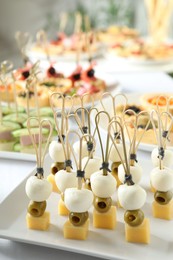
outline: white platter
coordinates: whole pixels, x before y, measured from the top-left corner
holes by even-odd
[[[126,64],[124,63],[126,63],[133,66],[133,65],[136,66],[156,66],[156,67],[161,65],[165,65],[169,64],[173,62],[173,58],[161,59],[156,60],[152,59],[148,59],[132,57],[121,57],[113,53],[109,53],[109,51],[105,56],[105,58],[109,61],[113,62],[113,61],[117,63],[118,62]]]
[[[71,62],[76,61],[76,52],[68,52],[64,54],[50,54],[50,60],[53,61],[58,61]],[[47,60],[47,56],[46,53],[32,49],[32,46],[31,48],[27,53],[27,55],[32,62],[36,62],[38,60]],[[101,44],[100,46],[99,44],[97,50],[92,52],[92,59],[95,59],[102,56],[105,51],[106,50],[104,45]],[[80,60],[82,61],[86,61],[90,58],[89,57],[88,53],[82,52],[80,54]],[[33,46],[34,48],[34,45]]]
[[[36,157],[35,154],[31,154],[16,152],[10,152],[4,151],[0,151],[0,158],[11,159],[17,160],[30,161],[36,161]]]
[[[151,242],[149,245],[128,243],[125,241],[124,232],[124,225],[123,216],[124,210],[118,208],[117,215],[117,228],[114,230],[95,229],[92,225],[92,208],[90,211],[90,218],[91,216],[88,239],[86,241],[70,240],[64,239],[62,229],[63,225],[66,221],[67,217],[62,217],[57,214],[57,206],[59,198],[59,195],[52,193],[52,194],[48,201],[48,209],[51,215],[51,224],[49,230],[44,232],[42,231],[28,230],[25,223],[26,209],[29,202],[25,194],[25,188],[26,176],[23,177],[23,181],[0,205],[0,214],[1,218],[0,225],[0,237],[21,242],[59,249],[89,255],[95,256],[108,259],[141,259],[139,260],[151,259],[164,260],[162,259],[173,260],[173,237],[172,226],[173,222],[164,220],[156,219],[153,218],[151,212],[151,203],[153,200],[153,195],[149,190],[149,173],[152,167],[150,161],[145,159],[140,162],[145,169],[142,184],[141,184],[147,191],[147,201],[143,209],[146,217],[150,219],[151,233]],[[45,172],[49,172],[50,162],[48,158],[46,162]],[[30,173],[35,175],[35,171]]]

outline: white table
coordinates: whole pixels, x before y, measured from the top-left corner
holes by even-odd
[[[0,259],[7,260],[16,259],[14,260],[32,259],[45,260],[50,259],[75,259],[98,259],[93,257],[67,252],[59,250],[32,245],[9,241],[9,240],[0,239]],[[173,81],[170,77],[163,73],[144,73],[132,74],[126,73],[122,74],[122,73],[117,74],[116,72],[115,77],[120,82],[122,86],[122,90],[126,92],[152,92],[156,91],[169,92],[173,92]],[[0,157],[0,178],[1,182],[0,187],[0,201],[2,200],[6,193],[8,193],[20,182],[22,173],[26,176],[30,173],[33,168],[35,163],[31,162],[2,159]],[[139,152],[139,156],[141,159],[144,158],[149,157],[149,153]],[[7,185],[10,174],[14,177],[15,175],[14,181],[8,187]],[[2,184],[3,179],[4,179],[7,178],[7,182]],[[8,171],[7,177],[5,176]]]

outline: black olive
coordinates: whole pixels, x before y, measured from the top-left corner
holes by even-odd
[[[87,76],[92,78],[93,76],[94,78],[94,73],[95,73],[94,69],[90,69],[87,73]]]
[[[55,75],[56,73],[56,71],[54,67],[50,67],[48,70],[48,71],[51,75]]]
[[[140,114],[141,110],[139,107],[135,106],[129,106],[125,109],[128,110],[129,109],[134,111],[134,112],[138,114],[139,112]],[[130,116],[132,115],[132,114],[129,110],[126,114]]]
[[[30,75],[30,72],[28,71],[24,71],[23,70],[22,75],[26,80]]]
[[[80,80],[81,76],[81,74],[79,73],[77,73],[73,75],[73,79],[76,80]]]

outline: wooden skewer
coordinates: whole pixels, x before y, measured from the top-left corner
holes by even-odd
[[[50,121],[46,119],[44,119],[40,121],[40,119],[36,117],[29,117],[27,121],[27,126],[30,137],[35,150],[37,163],[37,168],[43,168],[44,161],[47,150],[49,144],[53,129],[52,125]],[[39,130],[39,141],[38,145],[36,144],[35,139],[32,132],[31,121],[33,120],[37,121]],[[44,125],[49,125],[49,134],[47,138],[45,147],[43,150],[42,146],[43,138],[42,130]],[[37,177],[39,178],[43,178],[43,174],[40,174],[38,171]]]
[[[1,99],[0,101],[0,125],[3,125],[3,119],[2,108]]]
[[[13,87],[14,100],[15,106],[16,117],[18,118],[18,110],[17,95],[16,86],[15,82],[15,78],[14,73],[16,72],[13,71],[12,73]]]
[[[93,152],[95,149],[95,141],[93,137],[88,134],[86,134],[81,137],[78,132],[74,130],[71,130],[67,132],[67,141],[66,139],[68,146],[69,146],[71,151],[74,158],[75,164],[76,164],[77,174],[82,171],[82,173],[85,169],[90,159],[90,156],[89,156],[87,161],[84,166],[83,168],[82,165],[82,144],[84,139],[86,139],[91,138],[91,139],[93,143]],[[79,154],[77,159],[77,155],[76,157],[74,150],[70,141],[70,138],[71,140],[73,139],[69,136],[73,134],[79,139]],[[82,181],[84,176],[82,177],[78,177],[78,185],[77,187],[80,191],[82,188]]]
[[[50,64],[50,56],[47,44],[48,44],[47,41],[47,36],[45,31],[43,30],[41,30],[37,32],[36,37],[38,42],[42,47],[44,50],[47,57],[47,59],[49,62]]]
[[[59,32],[64,32],[67,24],[68,18],[68,14],[64,12],[60,14],[60,21],[59,28]]]

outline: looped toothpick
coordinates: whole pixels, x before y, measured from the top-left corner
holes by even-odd
[[[26,53],[27,53],[27,50],[30,45],[32,41],[32,39],[31,35],[27,32],[23,32],[17,31],[15,34],[15,38],[19,49],[23,59],[24,64],[26,64],[29,60],[29,59]]]
[[[124,116],[124,126],[126,130],[127,134],[130,144],[130,158],[131,166],[134,165],[134,162],[137,162],[137,152],[139,145],[141,142],[146,132],[149,127],[150,123],[151,122],[149,113],[146,111],[142,111],[138,113],[130,109],[129,109],[124,112],[124,115],[130,113],[132,116],[133,114],[133,121],[131,120],[132,121],[127,120],[127,122]],[[133,131],[131,137],[128,126]],[[137,138],[137,133],[138,135],[140,130],[141,135]],[[144,120],[145,118],[147,121],[148,122],[143,122]]]
[[[95,140],[91,135],[87,134],[80,136],[78,132],[73,130],[71,130],[67,132],[67,136],[66,140],[68,145],[70,148],[72,155],[73,155],[76,166],[77,171],[78,183],[78,189],[81,189],[82,187],[82,180],[85,176],[85,169],[91,157],[90,157],[95,150]],[[82,144],[85,139],[91,139],[91,140],[93,144],[93,149],[84,166],[82,168]],[[69,137],[72,135],[73,135],[77,137],[79,141],[79,154],[77,159],[77,156],[75,154],[73,147],[72,138]]]
[[[80,130],[83,135],[88,133],[88,134],[94,138],[96,133],[96,126],[92,132],[91,125],[91,115],[94,110],[97,114],[98,113],[98,109],[96,108],[91,108],[88,112],[88,109],[82,107],[80,108],[79,108],[75,111],[74,116],[76,122],[79,127]],[[90,138],[89,139],[87,142],[87,146],[88,152],[90,154],[93,148],[93,144]],[[87,120],[84,120],[86,119],[82,117],[83,113],[84,111],[84,117],[86,113]],[[78,116],[79,111],[81,114],[81,118],[79,118],[79,114]]]
[[[0,81],[5,88],[6,96],[6,98],[8,105],[9,108],[10,106],[8,95],[8,73],[10,73],[13,67],[13,63],[10,61],[6,60],[2,62],[1,61],[0,68]]]
[[[61,124],[60,131],[61,135],[65,135],[66,130],[65,130],[67,126],[67,120],[65,123],[65,115],[69,115],[71,112],[73,108],[73,100],[71,96],[65,96],[61,93],[57,92],[55,92],[50,95],[50,103],[54,116],[55,122],[57,121],[57,117],[59,113],[61,116]],[[68,103],[70,102],[72,106],[67,109],[66,108],[66,103],[68,102]],[[59,105],[57,108],[56,104],[58,101]],[[61,103],[61,107],[60,105]],[[60,109],[57,109],[58,108]]]
[[[52,125],[50,121],[46,119],[44,119],[40,121],[40,119],[36,117],[29,117],[27,121],[27,126],[29,134],[30,137],[35,150],[36,155],[37,167],[37,177],[39,178],[43,178],[43,168],[44,160],[47,150],[52,133],[53,129]],[[37,145],[36,139],[32,131],[31,122],[33,120],[34,120],[38,123],[37,124],[39,131],[38,139],[38,143]],[[43,129],[45,125],[49,127],[49,134],[47,138],[46,139],[46,144],[43,150],[43,147],[42,149],[43,139]]]
[[[105,120],[105,124],[107,123],[107,127],[108,126],[111,120],[110,116],[109,116],[108,112],[104,111],[101,111],[97,113],[95,117],[95,123],[96,127],[99,140],[101,150],[102,158],[102,164],[101,169],[103,169],[103,175],[107,175],[107,172],[110,171],[108,167],[109,159],[109,148],[110,150],[109,143],[109,135],[107,132],[106,145],[105,143],[106,147],[104,150],[103,142],[101,136],[101,134],[99,128],[99,122],[101,119],[101,115],[103,115],[107,117],[107,122]],[[104,151],[105,149],[105,153]]]
[[[127,155],[126,142],[125,143],[124,129],[120,122],[115,119],[114,119],[109,123],[108,130],[108,134],[117,152],[120,159],[125,172],[125,178],[124,183],[127,183],[127,185],[133,185],[134,183],[132,179],[132,177],[130,171],[130,162],[128,158],[129,156]],[[121,155],[118,148],[117,143],[116,143],[113,135],[112,134],[112,128],[113,128],[116,123],[118,127],[121,135],[122,141],[122,145],[123,147],[124,159]]]
[[[67,25],[68,17],[68,13],[64,12],[60,14],[60,19],[59,28],[59,32],[64,32]]]
[[[111,105],[110,110],[113,111],[113,117],[116,118],[117,116],[117,109],[118,105],[120,102],[120,100],[123,107],[122,108],[122,112],[124,112],[126,108],[127,104],[128,101],[126,96],[125,95],[120,93],[121,94],[116,94],[114,97],[110,92],[106,92],[102,94],[102,99],[100,101],[102,107],[105,112],[106,110],[109,114],[110,111],[107,111],[106,106],[105,108],[104,102],[104,98],[109,98],[110,102]],[[115,133],[119,132],[118,131],[117,124],[115,124],[115,131],[114,129]],[[116,135],[115,136],[116,141],[119,142],[119,138],[120,140],[119,136],[117,136],[118,138],[116,139]],[[108,100],[106,99],[105,99],[106,102]]]
[[[36,36],[37,42],[43,49],[46,55],[48,61],[50,62],[50,56],[48,46],[47,34],[46,33],[44,30],[41,30],[37,32]]]

